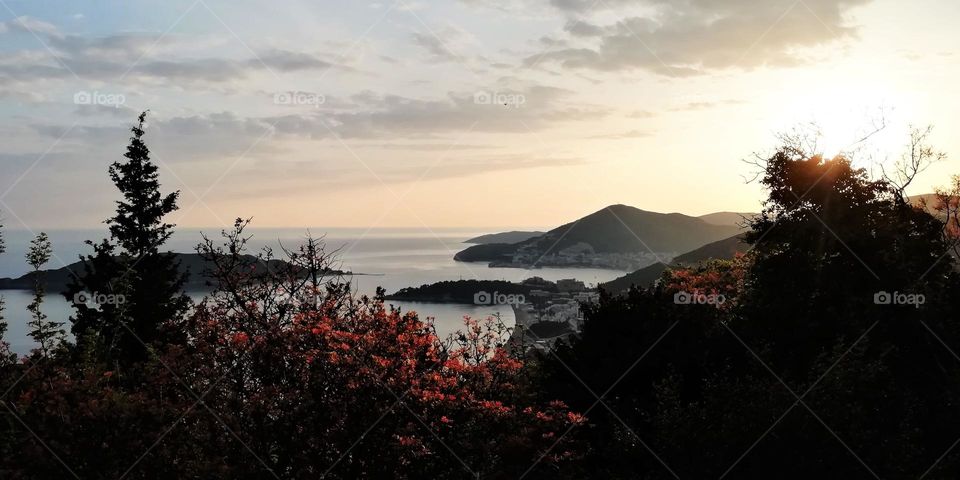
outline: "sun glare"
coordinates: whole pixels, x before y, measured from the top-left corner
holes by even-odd
[[[829,158],[844,154],[861,167],[873,162],[882,162],[891,155],[899,154],[907,134],[910,122],[909,115],[904,109],[905,102],[903,96],[891,89],[872,88],[868,89],[855,85],[830,87],[813,91],[797,100],[787,114],[794,122],[793,126],[816,135],[818,152]],[[798,124],[796,119],[804,119],[803,123]]]

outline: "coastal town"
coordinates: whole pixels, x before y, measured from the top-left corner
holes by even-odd
[[[599,297],[598,291],[587,287],[584,282],[574,279],[562,279],[554,282],[538,277],[531,277],[521,282],[521,285],[531,288],[525,302],[512,304],[516,324],[511,343],[546,351],[557,341],[578,333],[582,330],[583,318],[582,305],[597,302]]]
[[[599,301],[599,288],[587,286],[583,281],[572,278],[551,281],[535,275],[520,282],[511,282],[500,280],[465,280],[443,281],[417,287],[407,287],[383,298],[389,301],[398,300],[402,301],[469,304],[485,306],[510,307],[514,313],[515,325],[510,342],[515,348],[547,350],[559,340],[581,332],[584,320],[584,305],[595,304]]]
[[[544,254],[533,244],[523,245],[510,255],[509,260],[496,261],[490,262],[489,267],[511,267],[528,268],[533,265],[537,267],[584,267],[614,269],[628,271],[636,270],[650,265],[657,262],[668,263],[678,252],[652,252],[648,251],[636,252],[596,252],[592,246],[584,242],[580,242],[552,253]]]

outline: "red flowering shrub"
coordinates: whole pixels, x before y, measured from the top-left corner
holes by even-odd
[[[4,421],[0,426],[0,478],[118,478],[127,473],[126,478],[174,478],[190,472],[195,475],[214,475],[216,470],[204,470],[214,465],[195,447],[197,440],[182,425],[191,418],[190,400],[187,394],[159,364],[145,364],[139,374],[151,380],[134,384],[133,376],[90,365],[73,365],[65,358],[28,358],[13,368],[6,369],[0,383],[5,391],[3,415]]]
[[[738,298],[743,290],[749,259],[745,254],[737,254],[733,260],[710,260],[695,267],[671,269],[665,272],[662,279],[664,291],[672,295],[678,292],[685,292],[692,295],[711,296],[724,299],[716,303],[717,307],[723,310],[730,310],[736,306]]]
[[[19,383],[12,375],[4,383],[11,411],[4,429],[6,454],[0,466],[9,478],[54,478],[73,472],[82,478],[117,478],[129,470],[127,479],[203,475],[224,478],[265,478],[270,470],[281,478],[344,478],[367,477],[418,478],[429,475],[444,478],[520,476],[551,446],[550,454],[539,461],[536,472],[548,472],[574,456],[563,433],[585,421],[558,402],[539,407],[529,403],[521,387],[521,362],[480,332],[493,330],[491,321],[466,320],[466,331],[459,340],[444,343],[413,313],[402,314],[385,308],[380,300],[325,302],[316,311],[297,315],[290,324],[256,321],[211,302],[202,306],[183,324],[191,337],[190,345],[171,349],[131,377],[103,366],[83,368],[56,364],[18,364]]]
[[[453,342],[440,342],[430,325],[420,321],[414,313],[403,314],[386,308],[381,301],[335,299],[325,300],[317,309],[299,313],[288,323],[227,311],[219,304],[204,304],[190,320],[190,330],[193,334],[188,370],[196,370],[195,392],[210,390],[205,399],[227,426],[216,443],[232,454],[229,464],[239,466],[231,476],[270,469],[282,477],[318,475],[416,477],[431,475],[444,477],[520,475],[536,461],[567,429],[584,421],[556,402],[541,409],[525,403],[519,383],[522,363],[505,351],[491,319],[481,322],[466,318],[466,331]],[[561,446],[540,462],[551,466],[572,455]],[[209,428],[216,431],[216,421],[211,417]]]
[[[381,299],[355,298],[341,282],[323,280],[330,269],[312,242],[278,266],[268,258],[243,255],[239,223],[226,249],[200,248],[218,263],[217,289],[186,318],[167,324],[185,337],[185,344],[151,346],[149,360],[127,368],[98,363],[95,344],[80,344],[54,356],[0,369],[0,387],[10,414],[0,426],[0,478],[55,478],[73,475],[83,478],[439,478],[557,477],[561,465],[575,457],[567,432],[586,421],[558,402],[538,406],[525,386],[523,363],[504,348],[508,330],[493,320],[466,319],[463,333],[441,342],[432,326],[410,312],[403,314],[384,305]],[[263,261],[266,269],[252,265]]]
[[[937,188],[930,202],[922,196],[919,201],[921,206],[935,213],[943,222],[943,233],[945,242],[950,246],[955,257],[960,256],[960,175],[956,175],[951,178],[951,183],[945,188]]]

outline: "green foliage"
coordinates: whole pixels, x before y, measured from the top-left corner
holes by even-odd
[[[173,224],[163,223],[163,217],[176,210],[179,190],[164,196],[160,192],[158,168],[150,159],[149,150],[142,138],[145,133],[145,124],[146,112],[142,112],[138,118],[138,124],[131,129],[133,134],[124,156],[127,160],[123,162],[114,162],[109,169],[110,178],[123,196],[123,200],[117,202],[116,215],[107,220],[112,237],[128,254],[138,257],[150,254],[156,254],[172,233]]]
[[[37,272],[49,261],[52,254],[52,245],[47,234],[42,231],[38,236],[31,241],[26,257],[27,263]]]

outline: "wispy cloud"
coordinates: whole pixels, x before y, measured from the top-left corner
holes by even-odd
[[[857,29],[848,22],[846,15],[852,8],[868,4],[872,0],[806,0],[802,2],[758,2],[750,0],[726,0],[683,2],[610,0],[599,4],[603,7],[641,6],[647,8],[651,13],[626,17],[614,23],[596,23],[577,18],[568,22],[565,27],[566,32],[573,37],[585,40],[581,45],[529,57],[524,61],[529,65],[541,63],[556,63],[566,67],[608,71],[639,69],[669,76],[687,76],[734,68],[752,68],[766,65],[782,66],[806,63],[801,50],[830,44],[857,36]],[[552,4],[563,11],[582,15],[591,13],[592,0],[551,0]]]

